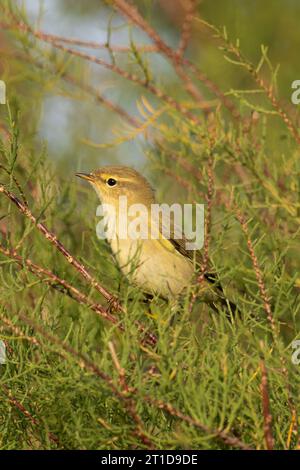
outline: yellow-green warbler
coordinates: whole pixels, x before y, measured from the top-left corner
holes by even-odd
[[[106,166],[89,173],[77,173],[78,176],[89,181],[97,192],[104,210],[101,214],[105,223],[104,235],[110,244],[113,253],[123,273],[128,277],[146,293],[157,295],[167,299],[172,299],[185,290],[196,279],[195,272],[195,267],[201,267],[202,259],[200,250],[187,250],[187,240],[183,234],[175,228],[174,219],[169,214],[153,211],[153,207],[157,206],[153,190],[149,183],[142,175],[132,168],[121,166]],[[236,308],[232,303],[227,301],[215,275],[206,273],[200,292],[204,300],[216,309],[218,305],[225,305],[234,312]],[[166,231],[168,224],[170,236],[165,235]]]

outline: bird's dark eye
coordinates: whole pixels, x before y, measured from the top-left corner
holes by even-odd
[[[106,182],[108,186],[112,187],[116,185],[117,183],[117,181],[113,178],[109,178]]]

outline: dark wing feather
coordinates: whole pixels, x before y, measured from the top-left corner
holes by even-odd
[[[170,235],[169,240],[175,249],[183,256],[190,259],[191,261],[196,263],[196,266],[201,267],[203,264],[203,258],[200,250],[186,250],[187,240],[181,230],[176,227],[175,226],[173,218],[171,216],[171,221],[164,219],[164,221],[160,218],[159,222],[160,233],[165,233],[163,228],[170,228]],[[207,269],[204,275],[206,281],[210,283],[214,289],[218,297],[218,302],[225,307],[228,313],[228,316],[231,320],[231,313],[237,314],[236,313],[240,314],[239,310],[235,304],[227,299],[225,295],[221,284],[217,274],[210,269],[210,263],[208,263]],[[218,312],[217,304],[213,300],[212,307]],[[180,237],[175,237],[175,233],[180,235]]]
[[[186,238],[177,239],[171,238],[170,241],[176,250],[185,257],[189,258],[192,262],[196,262],[196,265],[201,267],[203,263],[203,258],[200,250],[186,250]],[[207,281],[211,283],[223,293],[223,290],[217,275],[216,273],[212,272],[208,268],[208,272],[205,273],[204,276]]]

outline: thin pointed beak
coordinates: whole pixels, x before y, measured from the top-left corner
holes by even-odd
[[[80,173],[76,173],[76,176],[89,181],[94,181],[94,176],[92,174]]]

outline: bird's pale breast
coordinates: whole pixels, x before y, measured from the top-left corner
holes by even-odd
[[[133,282],[142,287],[145,291],[159,294],[165,297],[172,297],[177,295],[191,282],[194,271],[193,263],[176,251],[168,240],[155,240],[151,239],[143,240],[134,240],[130,239],[120,240],[115,239],[110,241],[113,252],[121,269],[125,275],[131,277]]]

